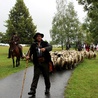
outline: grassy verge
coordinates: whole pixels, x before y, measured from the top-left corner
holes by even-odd
[[[20,71],[21,70],[25,69],[26,65],[26,63],[25,59],[20,61],[20,66],[15,68],[13,68],[12,63],[12,59],[8,59],[7,57],[8,53],[8,49],[9,47],[4,46],[0,46],[0,79],[1,79],[7,76]],[[26,53],[27,52],[29,47],[23,47],[23,52]],[[32,64],[33,63],[29,63],[28,66],[31,66]]]
[[[53,48],[52,52],[53,51],[59,51],[63,50],[59,47],[60,48]]]
[[[65,91],[65,98],[98,98],[98,57],[95,59],[89,59],[91,60],[86,59],[81,63],[79,64],[77,68],[76,67],[68,83],[68,85]]]

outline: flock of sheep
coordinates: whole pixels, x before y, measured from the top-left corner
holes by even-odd
[[[85,50],[80,51],[72,50],[63,50],[61,51],[57,51],[53,52],[53,51],[50,52],[51,56],[51,59],[53,63],[55,69],[59,70],[66,69],[72,69],[78,65],[78,64],[84,60],[84,58],[89,58],[87,59],[95,58],[96,57],[96,53],[92,51],[89,51],[89,52]]]

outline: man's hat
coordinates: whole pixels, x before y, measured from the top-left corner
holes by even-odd
[[[43,39],[44,35],[41,33],[37,32],[34,36],[33,38],[36,39],[36,38],[39,34]]]
[[[15,33],[14,31],[13,35],[17,34]]]

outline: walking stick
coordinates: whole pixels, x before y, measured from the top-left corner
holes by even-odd
[[[25,80],[26,78],[26,74],[28,66],[28,60],[26,60],[26,68],[24,74],[24,76],[22,84],[22,90],[21,91],[20,98],[22,98],[23,91],[24,87]]]

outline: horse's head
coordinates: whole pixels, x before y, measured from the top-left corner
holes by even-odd
[[[14,50],[15,46],[15,42],[14,41],[10,41],[9,43],[11,51],[12,50]]]

